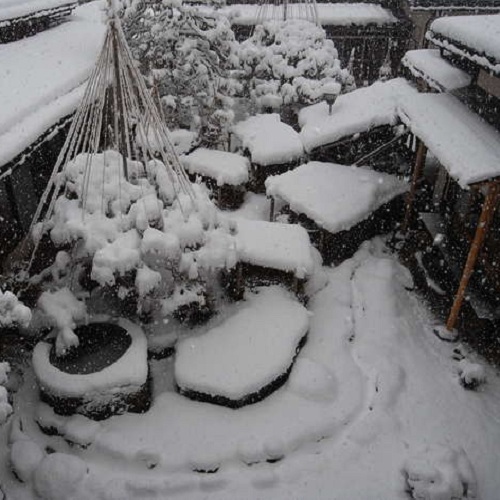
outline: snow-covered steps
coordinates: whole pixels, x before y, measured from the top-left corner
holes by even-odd
[[[295,358],[305,341],[309,326],[309,313],[305,308],[281,288],[277,287],[261,288],[256,294],[249,295],[242,309],[219,326],[200,336],[188,338],[178,343],[175,364],[175,380],[180,393],[192,399],[203,401],[235,408],[258,402],[283,385],[289,376]]]

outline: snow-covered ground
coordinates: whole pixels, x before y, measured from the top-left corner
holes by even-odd
[[[141,415],[126,414],[97,423],[78,417],[65,418],[54,415],[48,407],[37,404],[30,370],[15,405],[16,417],[2,432],[2,459],[1,484],[9,499],[34,499],[33,487],[46,498],[63,499],[227,499],[402,499],[409,486],[426,499],[476,498],[496,500],[500,485],[497,455],[499,447],[500,377],[490,366],[483,367],[487,382],[476,392],[465,390],[459,382],[463,363],[455,360],[454,346],[439,341],[432,333],[433,321],[412,291],[408,272],[375,240],[337,268],[328,270],[328,284],[309,303],[311,315],[308,341],[299,355],[287,385],[262,402],[237,410],[187,400],[172,390],[172,362],[168,359],[152,363],[156,400],[148,413]],[[27,478],[28,485],[20,484],[7,472],[8,440],[14,441],[16,470]],[[70,446],[61,438],[42,435],[34,418],[57,429],[71,441],[87,447]],[[63,454],[45,455],[46,445]],[[194,471],[218,471],[208,474]]]
[[[83,96],[84,84],[95,64],[103,39],[105,27],[102,21],[101,1],[82,6],[76,9],[68,22],[29,38],[6,44],[0,46],[0,166],[8,162],[21,152],[61,118],[73,112]]]

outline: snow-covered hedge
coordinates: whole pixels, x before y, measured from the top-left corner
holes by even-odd
[[[31,320],[31,313],[30,309],[20,302],[16,296],[12,292],[8,291],[2,292],[0,289],[0,329],[13,327],[18,325],[24,327],[28,326]]]
[[[327,39],[325,31],[320,27],[308,21],[291,19],[283,22],[271,21],[256,27],[253,36],[241,43],[240,58],[243,77],[247,83],[249,95],[259,104],[266,107],[277,107],[275,105],[295,103],[311,104],[322,98],[324,85],[333,82],[338,82],[342,84],[352,83],[347,70],[341,68],[337,51],[332,40]]]

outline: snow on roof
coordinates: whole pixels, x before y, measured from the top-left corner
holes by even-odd
[[[249,296],[242,306],[241,310],[217,327],[200,336],[187,338],[177,344],[175,364],[175,378],[179,387],[211,395],[219,395],[236,401],[265,387],[287,371],[293,361],[298,344],[308,331],[309,325],[309,315],[307,310],[287,292],[277,286],[261,288],[258,294]]]
[[[500,75],[500,14],[490,15],[444,17],[436,20],[432,23],[426,37],[436,45],[467,59]]]
[[[284,174],[268,178],[265,183],[267,195],[281,199],[289,205],[292,211],[305,215],[311,219],[319,226],[332,233],[347,230],[368,217],[371,213],[396,196],[406,191],[408,187],[406,183],[391,175],[377,172],[360,167],[353,167],[330,163],[310,162]]]
[[[232,129],[235,137],[241,142],[244,149],[248,149],[250,153],[252,162],[263,166],[287,163],[301,158],[304,154],[304,149],[299,135],[293,128],[286,124],[281,122],[279,114],[260,114],[249,118],[244,121],[237,123]]]
[[[38,12],[56,8],[66,5],[76,4],[78,0],[0,0],[0,22],[5,21],[24,16]]]
[[[316,3],[318,19],[322,26],[331,25],[339,26],[354,25],[363,25],[372,24],[383,25],[397,22],[397,18],[393,15],[391,11],[375,3]],[[256,24],[259,17],[260,4],[235,4],[221,9],[221,10],[232,17],[232,23],[239,25],[252,25]],[[278,19],[283,19],[283,5],[278,6],[269,4],[264,14],[264,18],[269,20]],[[306,12],[307,4],[288,4],[287,17],[292,18],[301,18],[300,14]]]
[[[237,224],[236,244],[238,257],[240,261],[251,264],[294,273],[297,277],[301,279],[313,273],[314,263],[311,252],[311,245],[307,231],[298,225],[259,221],[239,220]]]
[[[400,114],[403,121],[411,128],[412,132],[424,142],[452,177],[464,188],[469,184],[486,180],[500,175],[500,133],[485,122],[453,96],[445,94],[420,94],[404,100],[401,104]]]
[[[211,150],[204,148],[199,148],[188,155],[181,157],[182,163],[188,172],[192,174],[196,174],[215,179],[218,186],[226,184],[231,185],[245,184],[248,180],[249,162],[247,158],[237,154],[223,151]]]
[[[0,46],[0,167],[14,158],[61,118],[74,111],[82,94],[78,89],[85,81],[93,68],[102,43],[105,27],[100,20],[99,1],[76,9],[71,21],[29,38]]]
[[[402,64],[408,68],[413,75],[426,81],[429,86],[441,92],[454,90],[468,86],[471,82],[471,77],[464,71],[455,67],[440,56],[440,51],[436,49],[420,49],[418,50],[411,50],[406,53],[402,60]]]
[[[417,93],[415,89],[402,77],[384,82],[377,82],[368,87],[361,88],[338,97],[333,107],[331,116],[328,112],[328,105],[324,101],[302,109],[299,114],[299,123],[302,128],[300,134],[306,151],[311,151],[318,147],[329,144],[358,133],[367,132],[372,128],[384,125],[394,125],[398,121],[397,108],[398,101],[402,96]]]

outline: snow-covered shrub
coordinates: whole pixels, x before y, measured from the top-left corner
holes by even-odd
[[[460,382],[463,387],[471,390],[475,389],[481,385],[486,381],[486,375],[484,367],[482,365],[469,361],[466,357],[458,362],[459,376]]]
[[[158,159],[147,163],[128,161],[129,181],[123,176],[123,157],[114,151],[93,155],[90,173],[85,174],[88,157],[84,154],[78,156],[70,163],[60,179],[66,189],[55,202],[53,215],[44,227],[55,245],[71,249],[71,272],[64,273],[60,269],[67,269],[67,252],[58,252],[55,263],[40,275],[47,277],[48,286],[38,277],[47,290],[41,295],[38,305],[58,332],[56,347],[59,355],[79,342],[72,332],[77,323],[83,320],[86,314],[85,307],[76,297],[97,287],[106,288],[121,301],[124,315],[132,316],[139,314],[144,319],[174,315],[177,309],[194,303],[205,308],[207,304],[206,284],[212,270],[233,267],[235,263],[235,245],[227,223],[219,221],[214,208],[200,185],[195,185],[192,195],[180,192],[179,180],[169,177],[165,166]],[[75,296],[67,289],[76,286]]]
[[[0,362],[0,426],[4,423],[11,414],[13,410],[8,400],[8,394],[6,389],[4,385],[7,381],[8,374],[10,371],[10,367],[9,363],[5,362]]]
[[[310,104],[322,99],[324,85],[331,82],[347,83],[350,73],[341,67],[337,51],[332,40],[327,39],[325,31],[320,27],[308,21],[302,20],[288,20],[281,22],[271,21],[256,27],[253,36],[241,43],[240,54],[242,77],[246,82],[246,90],[249,96],[253,98],[259,106],[276,108],[276,103],[287,104],[295,103]]]
[[[8,328],[18,326],[27,327],[31,320],[31,313],[30,309],[20,302],[16,296],[12,292],[8,291],[2,292],[0,289],[0,328]]]
[[[199,130],[201,141],[206,145],[220,144],[226,140],[226,133],[233,119],[231,98],[237,87],[236,82],[230,78],[229,71],[237,65],[237,45],[228,19],[216,11],[217,3],[212,1],[204,4],[184,2],[180,0],[164,2],[149,2],[144,0],[134,2],[126,9],[124,27],[132,52],[140,67],[161,102],[165,117],[170,128],[188,128]]]

